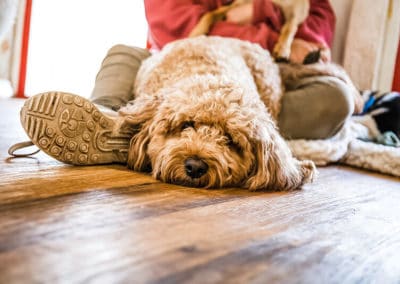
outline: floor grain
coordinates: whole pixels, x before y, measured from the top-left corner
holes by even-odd
[[[339,166],[321,168],[318,180],[300,191],[284,193],[254,193],[239,189],[207,190],[188,188],[160,183],[147,175],[129,171],[122,165],[79,167],[64,165],[40,153],[35,158],[9,159],[7,149],[11,144],[27,138],[18,123],[18,109],[24,102],[16,100],[0,100],[0,283],[85,283],[89,282],[112,283],[353,283],[400,283],[400,184],[398,179]]]

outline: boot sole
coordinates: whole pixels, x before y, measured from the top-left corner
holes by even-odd
[[[32,142],[40,149],[52,157],[62,162],[77,165],[91,165],[115,163],[126,163],[127,159],[130,139],[132,136],[130,133],[121,131],[116,123],[115,119],[106,116],[99,111],[93,103],[79,96],[73,94],[58,92],[48,92],[33,96],[27,100],[21,110],[20,116],[22,125]]]

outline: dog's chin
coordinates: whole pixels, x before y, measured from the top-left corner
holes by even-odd
[[[166,180],[162,182],[165,182],[170,183],[187,187],[200,188],[213,188],[215,187],[211,184],[210,184],[209,180],[206,175],[200,178],[194,178],[186,177],[182,176],[182,177],[175,176],[170,180]]]

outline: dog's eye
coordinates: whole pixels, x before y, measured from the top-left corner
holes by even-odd
[[[183,123],[181,127],[182,130],[189,128],[194,128],[194,122],[192,121],[187,121]]]
[[[233,140],[231,135],[230,134],[226,134],[225,137],[227,138],[226,142],[227,146],[231,147],[232,148],[239,148],[239,147]]]
[[[231,136],[232,135],[227,134],[225,135],[227,139],[226,145],[237,152],[237,153],[242,154],[243,152],[242,148],[239,144],[234,142]]]
[[[226,139],[227,138],[226,142],[227,140],[227,145],[230,146],[234,143],[232,138],[230,134],[225,134]]]

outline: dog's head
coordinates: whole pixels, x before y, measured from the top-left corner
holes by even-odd
[[[221,87],[209,82],[205,85],[192,85],[187,82],[179,88],[164,89],[155,96],[141,95],[133,105],[123,110],[126,123],[137,131],[132,139],[128,161],[128,166],[137,171],[151,171],[154,177],[164,182],[197,187],[216,188],[232,186],[253,189],[294,189],[313,176],[314,168],[313,162],[300,162],[293,158],[285,143],[276,130],[273,122],[261,101],[244,101],[243,90],[228,85]]]

